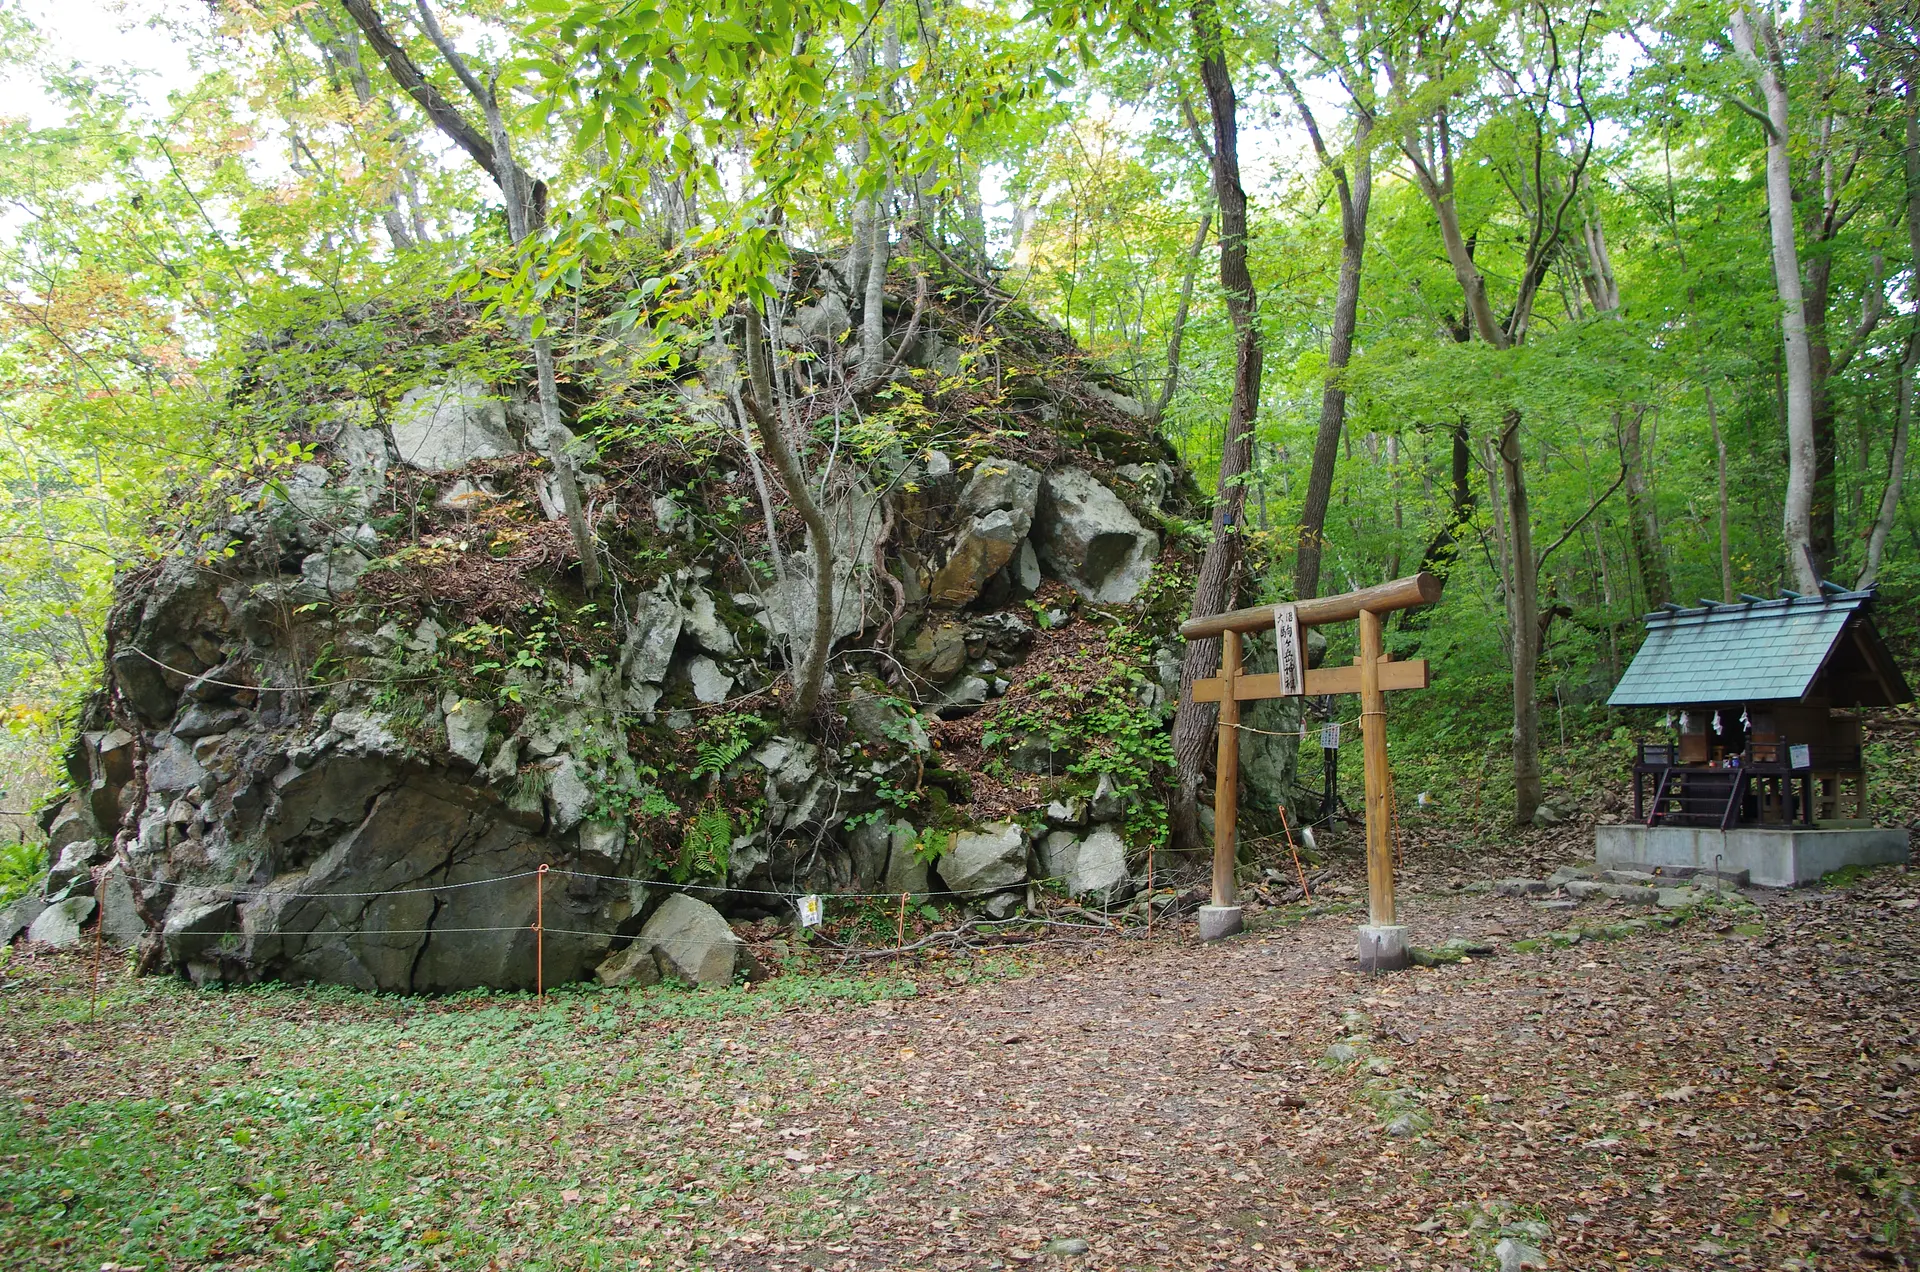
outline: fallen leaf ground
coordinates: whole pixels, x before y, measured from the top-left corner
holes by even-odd
[[[1246,937],[1200,948],[1189,928],[896,968],[862,977],[794,973],[749,991],[567,991],[546,1000],[475,996],[428,1002],[283,988],[214,992],[109,972],[98,1023],[90,1025],[86,954],[17,958],[0,989],[0,1262],[20,1268],[224,1267],[909,1269],[1492,1268],[1536,1249],[1551,1268],[1849,1268],[1911,1266],[1920,1236],[1920,973],[1913,961],[1920,876],[1880,870],[1838,888],[1761,895],[1759,911],[1703,911],[1674,928],[1530,948],[1553,929],[1631,917],[1590,905],[1570,914],[1439,885],[1403,901],[1418,942],[1495,934],[1499,956],[1375,979],[1354,970],[1351,914],[1267,910]]]

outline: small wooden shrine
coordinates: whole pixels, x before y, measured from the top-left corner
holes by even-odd
[[[1851,708],[1903,705],[1913,695],[1871,621],[1874,593],[1825,585],[1817,597],[1785,592],[1773,599],[1743,596],[1739,603],[1704,602],[1696,609],[1671,605],[1645,617],[1648,636],[1608,701],[1612,706],[1664,708],[1668,740],[1640,744],[1634,771],[1634,817],[1643,824],[1731,829],[1736,826],[1844,826],[1865,824],[1865,784],[1859,720]]]

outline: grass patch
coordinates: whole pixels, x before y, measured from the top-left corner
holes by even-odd
[[[1843,889],[1855,886],[1869,879],[1877,872],[1889,868],[1885,866],[1850,864],[1824,874],[1819,882],[1822,889]]]
[[[101,1030],[85,1030],[86,985],[9,984],[7,1034],[54,1059],[50,1080],[0,1111],[0,1243],[13,1267],[174,1266],[231,1263],[331,1269],[341,1258],[439,1268],[632,1266],[636,1255],[703,1260],[724,1238],[710,1217],[714,1201],[776,1168],[723,1132],[728,1120],[778,1117],[798,1064],[682,1025],[911,995],[905,979],[791,976],[748,991],[566,989],[548,996],[468,994],[433,1002],[284,986],[207,992],[168,981],[118,979],[103,1006]],[[856,1197],[866,1186],[853,1172],[821,1172],[807,1186]],[[806,1085],[832,1090],[834,1075],[817,1074]]]

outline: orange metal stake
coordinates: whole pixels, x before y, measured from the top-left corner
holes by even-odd
[[[544,998],[544,959],[543,936],[544,881],[549,869],[547,864],[543,863],[539,865],[536,877],[536,920],[534,926],[536,937],[536,987],[537,997]]]
[[[1304,901],[1311,902],[1310,892],[1291,829],[1286,816],[1284,805],[1279,806],[1280,815],[1301,887]]]

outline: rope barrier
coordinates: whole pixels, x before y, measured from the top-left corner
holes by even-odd
[[[268,885],[254,887],[220,884],[198,884],[129,874],[125,876],[132,883],[180,889],[199,888],[226,893],[226,900],[268,896],[283,899],[360,899],[435,893],[484,886],[532,877],[542,873],[543,867],[539,870],[531,870],[485,879],[375,891],[302,892],[284,891]]]
[[[704,884],[577,871],[544,866],[536,869],[485,879],[376,891],[286,891],[267,885],[249,887],[221,884],[198,884],[129,874],[125,876],[131,883],[179,889],[201,889],[224,893],[226,899],[269,897],[280,899],[360,899],[436,893],[518,880],[544,874],[618,883],[637,884],[677,891],[796,899],[803,892],[745,888],[724,884]],[[838,900],[896,900],[901,893],[842,893],[827,894]],[[1009,891],[1006,886],[988,886],[969,889],[948,889],[943,895],[966,897]],[[1029,879],[1030,883],[1062,882],[1060,877]]]
[[[260,685],[209,679],[204,674],[175,667],[158,659],[135,646],[126,647],[162,670],[192,681],[224,688],[257,692],[292,693],[349,685],[380,685],[407,684],[438,681],[442,677],[435,675],[397,678],[375,677],[347,677],[326,681],[315,681],[297,685]],[[600,700],[583,698],[560,692],[548,692],[541,695],[546,699],[573,705],[602,708],[623,715],[652,715],[652,711],[635,711]],[[756,698],[768,690],[758,688],[715,703],[697,703],[670,709],[691,712],[721,711]]]
[[[1336,721],[1330,720],[1298,730],[1267,730],[1236,722],[1230,726],[1243,732],[1256,734],[1264,736],[1304,738],[1321,733],[1328,727],[1344,728],[1348,725],[1358,724],[1366,713],[1361,715]]]

